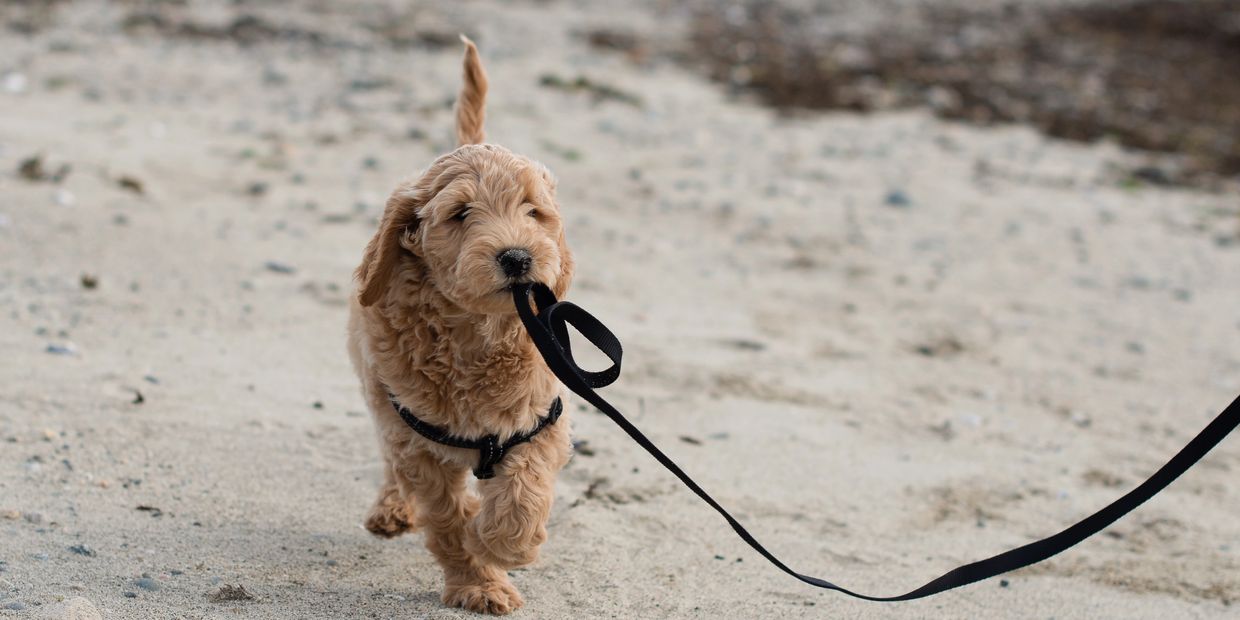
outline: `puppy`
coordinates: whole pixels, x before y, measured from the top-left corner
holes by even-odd
[[[539,280],[563,297],[573,276],[573,260],[566,243],[552,176],[542,164],[482,141],[487,80],[475,45],[465,37],[464,82],[456,108],[457,149],[436,159],[417,179],[400,185],[389,198],[378,231],[368,244],[355,275],[359,288],[349,307],[348,350],[376,424],[384,463],[384,483],[364,525],[377,536],[391,537],[420,528],[444,573],[443,603],[479,612],[504,615],[524,604],[505,571],[534,561],[546,536],[545,525],[552,507],[555,477],[571,455],[569,416],[548,419],[549,408],[559,406],[562,388],[540,358],[515,313],[509,288],[516,283]],[[466,485],[480,458],[480,450],[448,446],[416,432],[399,411],[400,406],[419,421],[465,441],[493,435],[500,443],[537,431],[528,441],[512,446],[493,467],[493,477],[478,480],[474,494]]]

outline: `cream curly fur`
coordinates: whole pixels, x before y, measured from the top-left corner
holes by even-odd
[[[555,476],[571,455],[568,415],[509,453],[497,467],[494,479],[477,481],[477,495],[469,491],[466,482],[479,452],[448,447],[424,439],[405,425],[388,400],[388,390],[420,418],[464,438],[497,433],[502,440],[532,428],[562,390],[518,322],[507,288],[513,283],[498,265],[497,256],[508,248],[526,249],[533,256],[530,271],[518,279],[542,281],[562,296],[572,280],[573,260],[566,244],[552,177],[544,166],[496,145],[482,144],[486,78],[474,44],[465,38],[465,82],[458,103],[456,132],[463,146],[437,159],[419,178],[399,186],[389,199],[378,231],[368,245],[356,274],[360,289],[350,305],[347,346],[377,427],[384,463],[384,483],[366,521],[367,530],[388,538],[420,527],[445,574],[444,603],[478,612],[504,614],[524,604],[508,578],[506,570],[533,562],[546,538],[545,525],[552,506]]]

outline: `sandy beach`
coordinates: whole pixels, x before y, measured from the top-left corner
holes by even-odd
[[[292,2],[114,3],[87,1],[5,4],[0,70],[0,618],[474,618],[440,604],[441,573],[417,534],[385,542],[360,527],[381,480],[376,439],[343,345],[352,276],[390,190],[453,146],[451,105],[459,83],[460,31],[477,40],[491,76],[487,137],[547,164],[559,177],[559,197],[578,271],[570,298],[606,322],[626,345],[623,376],[605,395],[794,568],[873,595],[902,593],[951,568],[1055,532],[1118,497],[1158,468],[1240,392],[1240,200],[1233,190],[1122,183],[1114,172],[1142,158],[1111,142],[1063,142],[1021,125],[979,127],[938,119],[929,111],[779,113],[675,62],[598,51],[580,33],[606,25],[678,40],[684,16],[660,1],[619,12],[593,0],[440,4]],[[559,479],[549,538],[538,563],[512,574],[527,603],[513,618],[1223,618],[1240,616],[1240,437],[1228,441],[1158,498],[1077,549],[1031,568],[922,601],[881,605],[814,590],[776,571],[607,420],[578,399],[570,403],[578,451]]]

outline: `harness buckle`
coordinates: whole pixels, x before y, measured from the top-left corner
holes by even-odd
[[[473,472],[476,478],[480,480],[490,479],[495,476],[494,466],[502,460],[506,451],[502,445],[500,444],[496,435],[488,435],[482,439],[482,445],[479,449],[479,463]]]

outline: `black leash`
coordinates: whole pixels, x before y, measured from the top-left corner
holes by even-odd
[[[883,597],[859,594],[822,579],[798,573],[787,566],[757,541],[741,524],[617,410],[593,390],[613,383],[619,377],[622,348],[617,338],[597,319],[571,302],[559,301],[545,285],[534,283],[513,287],[513,297],[519,317],[548,366],[564,385],[599,409],[691,490],[720,514],[746,543],[782,571],[809,585],[837,591],[861,599],[886,602],[923,598],[1037,563],[1068,549],[1095,534],[1145,502],[1190,468],[1240,424],[1240,398],[1236,399],[1184,448],[1152,476],[1135,489],[1099,511],[1054,535],[980,561],[958,567],[922,586],[902,595]],[[570,348],[567,325],[571,325],[611,360],[612,366],[600,372],[586,372],[576,364]]]
[[[514,446],[529,441],[547,426],[555,423],[562,412],[562,400],[558,397],[552,402],[547,415],[543,416],[532,430],[516,435],[501,443],[497,435],[492,434],[476,439],[462,438],[451,434],[448,430],[425,422],[418,418],[398,401],[394,395],[389,394],[389,399],[395,410],[410,428],[428,440],[452,447],[479,450],[479,464],[472,470],[475,477],[481,480],[493,478],[495,474],[494,468]]]

